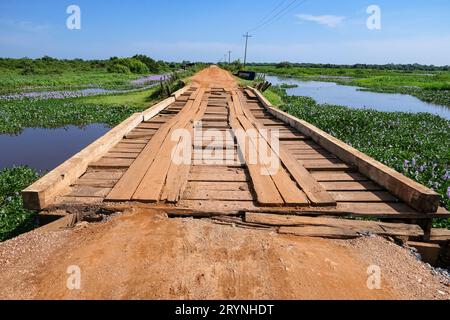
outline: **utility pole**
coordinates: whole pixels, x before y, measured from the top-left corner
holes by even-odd
[[[231,63],[231,55],[232,51],[228,51],[228,59],[230,65]]]
[[[245,37],[246,39],[245,49],[244,64],[244,71],[246,67],[247,54],[248,44],[248,39],[252,37],[248,32],[242,37]]]

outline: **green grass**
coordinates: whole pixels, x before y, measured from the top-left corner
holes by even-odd
[[[112,95],[107,95],[93,96],[74,99],[77,103],[91,104],[108,105],[124,105],[131,106],[139,108],[143,108],[148,107],[151,103],[156,101],[153,95],[157,88],[151,88],[153,89],[124,94]]]
[[[37,180],[39,176],[36,172],[29,168],[23,167],[19,168],[13,168],[0,171],[0,241],[4,241],[11,238],[26,232],[30,231],[38,225],[36,212],[23,209],[23,201],[19,192]]]
[[[116,125],[134,113],[143,111],[158,99],[153,96],[155,89],[151,89],[127,94],[104,96],[88,97],[60,100],[38,100],[6,101],[0,102],[0,134],[18,134],[25,128],[31,127],[52,128],[56,128],[68,125],[78,125],[80,126],[95,123],[103,123],[112,126]]]
[[[450,199],[447,194],[450,184],[450,121],[425,113],[419,114],[392,112],[381,112],[373,110],[359,110],[341,106],[319,105],[312,99],[305,97],[297,97],[283,96],[284,104],[281,109],[296,117],[309,122],[355,148],[416,181],[438,192],[441,196],[441,204],[450,211]],[[450,220],[436,221],[435,226],[450,228]]]
[[[417,97],[423,101],[450,106],[450,71],[423,71],[419,70],[411,71],[391,70],[369,69],[347,68],[323,68],[301,67],[287,67],[279,68],[275,66],[254,66],[251,68],[258,72],[276,75],[296,77],[305,80],[333,81],[342,84],[358,86],[369,89],[370,91],[400,93],[409,94]]]
[[[59,90],[84,88],[88,86],[92,86],[111,89],[114,88],[128,86],[130,81],[140,78],[140,75],[118,74],[112,74],[105,71],[85,71],[83,72],[66,72],[62,74],[50,75],[21,75],[14,72],[0,73],[0,94],[15,93],[26,91],[54,90],[55,91]]]

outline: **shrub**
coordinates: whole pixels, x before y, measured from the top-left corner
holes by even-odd
[[[129,74],[131,73],[130,69],[126,66],[121,64],[114,64],[108,67],[108,72],[113,73]]]
[[[143,74],[147,74],[150,72],[148,67],[142,62],[139,60],[131,58],[127,58],[119,59],[115,58],[111,60],[112,64],[109,68],[108,66],[108,71],[114,73],[128,73]]]

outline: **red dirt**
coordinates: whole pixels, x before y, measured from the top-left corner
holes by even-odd
[[[3,271],[0,276],[0,298],[63,299],[430,299],[435,298],[448,299],[449,291],[437,276],[432,276],[430,270],[420,269],[423,265],[405,250],[380,238],[370,238],[352,242],[302,238],[281,235],[269,231],[251,230],[215,224],[208,220],[178,219],[168,219],[165,214],[147,210],[128,213],[113,218],[105,223],[79,226],[73,230],[41,235],[35,232],[0,245],[0,265]],[[361,241],[369,241],[363,247],[370,245],[383,273],[382,290],[368,290],[366,269],[372,264],[370,251],[362,254]],[[67,268],[72,265],[80,266],[81,272],[81,290],[71,290],[66,288]],[[415,273],[411,279],[403,279],[404,270],[413,270],[419,272],[423,282],[414,281]],[[16,242],[20,244],[20,250],[11,250]],[[403,265],[397,264],[390,257],[394,257]],[[54,244],[48,241],[49,237],[58,242]],[[400,282],[402,287],[395,287]]]

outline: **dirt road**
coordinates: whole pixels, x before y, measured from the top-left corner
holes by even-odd
[[[210,221],[187,219],[168,219],[165,214],[153,211],[136,211],[117,216],[104,223],[88,225],[82,224],[72,230],[46,234],[32,233],[0,245],[0,298],[5,299],[242,299],[449,299],[449,290],[430,270],[407,251],[381,238],[365,238],[354,241],[335,241],[279,235],[275,232],[244,229],[216,224]],[[367,268],[374,264],[382,268],[381,290],[370,290],[367,285]],[[67,289],[68,270],[69,266],[78,266],[81,271],[81,290]]]

